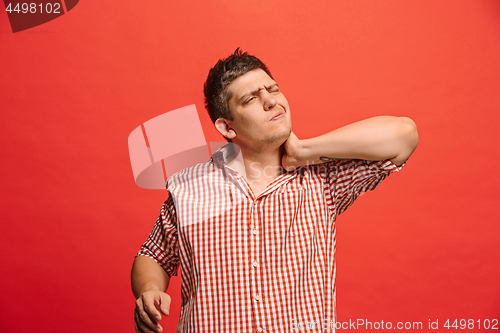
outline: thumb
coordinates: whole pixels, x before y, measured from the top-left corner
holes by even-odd
[[[291,163],[290,159],[285,153],[282,158],[282,167],[287,171],[293,171],[295,170],[295,166]]]
[[[171,301],[171,297],[167,294],[163,294],[165,295],[162,295],[160,305],[160,309],[158,310],[162,311],[160,312],[167,316],[169,315]]]

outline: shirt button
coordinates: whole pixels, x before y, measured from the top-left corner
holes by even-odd
[[[258,262],[254,262],[253,264],[253,268],[254,266],[255,268],[258,266]]]
[[[260,296],[258,293],[255,297],[255,300],[258,301],[260,300]]]
[[[241,175],[240,174],[236,174],[236,178],[239,179],[241,178]]]
[[[257,229],[253,229],[253,232],[252,230],[253,235],[257,235]]]

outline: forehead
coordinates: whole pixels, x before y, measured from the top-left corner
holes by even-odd
[[[227,89],[229,96],[234,97],[232,96],[238,97],[243,95],[254,90],[258,89],[262,87],[269,86],[276,83],[264,70],[259,68],[248,72],[234,80],[228,87]]]

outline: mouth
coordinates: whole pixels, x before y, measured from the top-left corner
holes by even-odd
[[[284,116],[284,112],[281,111],[279,112],[274,116],[269,120],[272,121],[280,119]]]

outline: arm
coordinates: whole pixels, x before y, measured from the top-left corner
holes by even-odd
[[[282,162],[284,169],[291,170],[302,165],[323,163],[330,160],[339,159],[390,160],[398,166],[404,163],[418,146],[418,135],[415,123],[408,117],[379,116],[353,123],[317,137],[305,140],[299,140],[292,132],[285,144],[286,152],[283,156]]]
[[[131,274],[131,280],[133,293],[136,298],[136,307],[134,312],[135,326],[136,332],[161,332],[162,328],[158,323],[161,319],[161,312],[168,317],[171,299],[165,292],[168,286],[170,277],[165,272],[162,267],[151,258],[144,256],[137,256],[134,261]]]
[[[135,326],[136,332],[140,333],[145,332],[162,332],[162,328],[158,323],[162,315],[169,315],[171,297],[165,293],[171,276],[176,275],[180,259],[178,255],[178,241],[177,222],[174,202],[170,195],[162,206],[159,215],[147,240],[141,247],[141,249],[134,261],[131,274],[132,289],[136,300],[136,306],[134,314]]]
[[[135,297],[138,298],[146,291],[153,290],[165,291],[167,290],[170,278],[156,261],[146,256],[137,256],[134,261],[131,274],[132,290]]]

